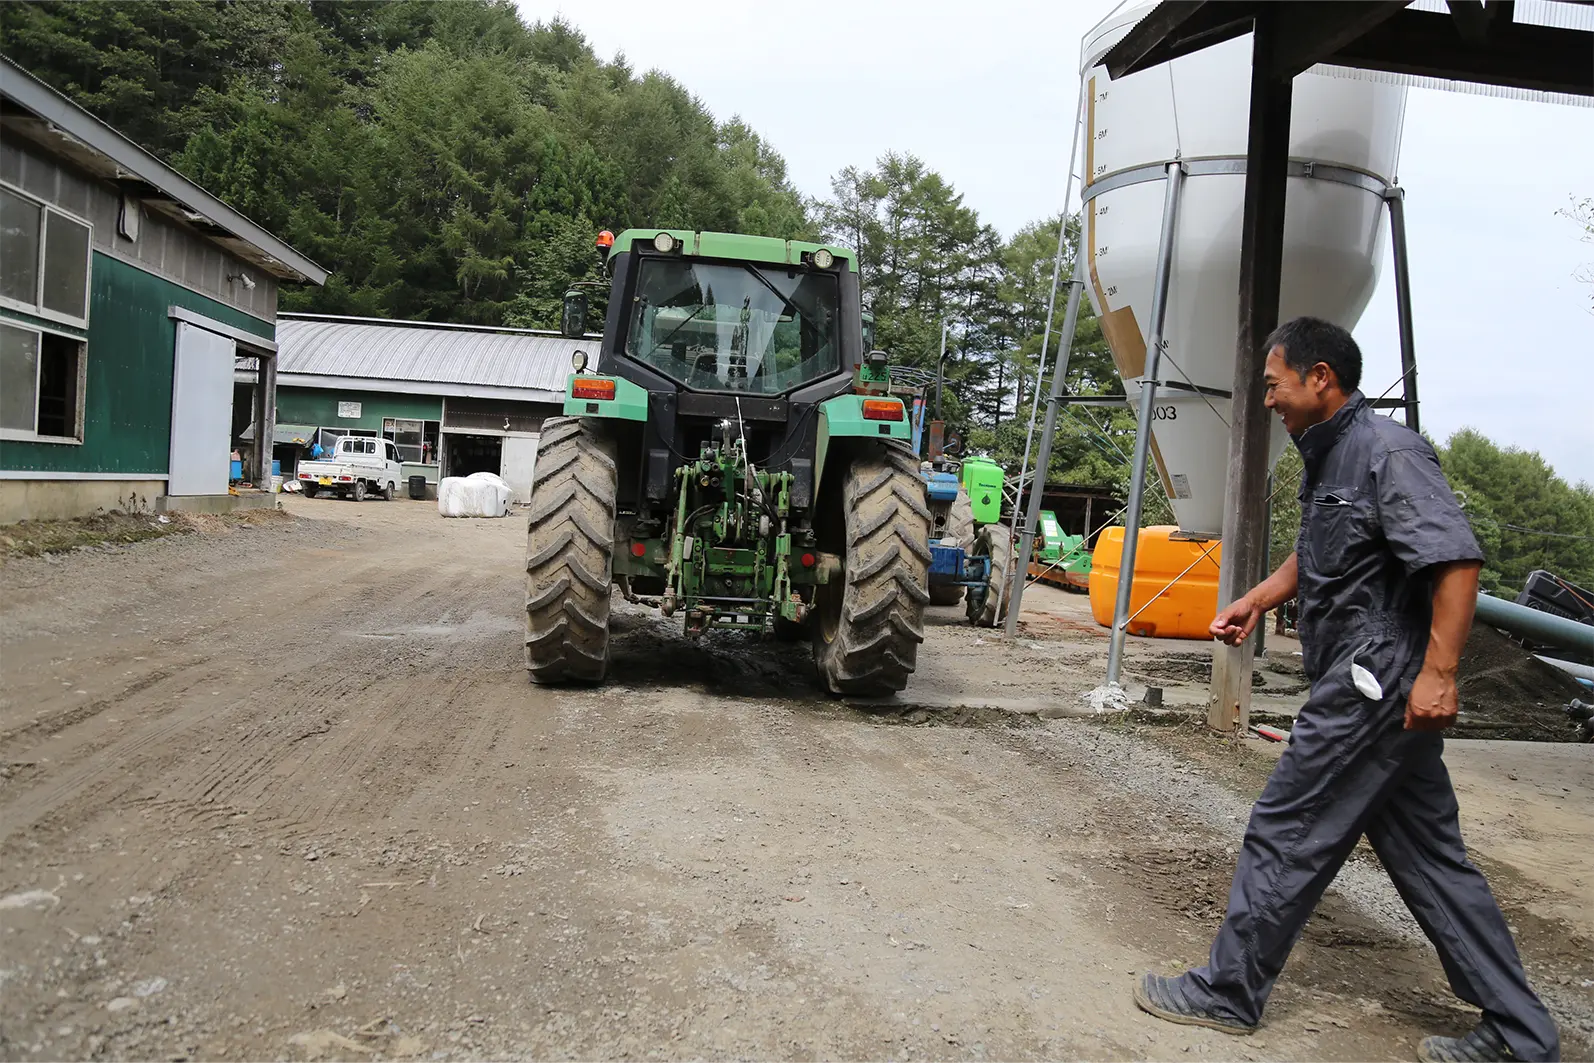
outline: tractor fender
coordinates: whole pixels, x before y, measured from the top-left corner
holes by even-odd
[[[891,400],[902,401],[894,396],[877,396],[845,394],[820,402],[818,410],[817,444],[815,454],[816,474],[812,497],[818,499],[825,474],[834,453],[850,459],[855,444],[861,441],[883,442],[896,445],[907,452],[911,437],[911,427],[906,406],[900,420],[869,419],[864,416],[864,401]]]

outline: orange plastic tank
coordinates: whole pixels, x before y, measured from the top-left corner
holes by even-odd
[[[1209,626],[1217,612],[1218,583],[1222,549],[1219,540],[1198,541],[1174,538],[1179,529],[1174,526],[1154,526],[1140,529],[1131,599],[1129,633],[1139,636],[1210,640]],[[1112,526],[1101,533],[1095,547],[1089,581],[1089,598],[1094,619],[1105,628],[1111,626],[1117,598],[1125,528]]]

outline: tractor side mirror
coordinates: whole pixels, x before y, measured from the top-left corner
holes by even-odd
[[[568,338],[580,338],[584,336],[588,302],[586,294],[578,290],[570,290],[564,294],[560,330],[562,335]]]

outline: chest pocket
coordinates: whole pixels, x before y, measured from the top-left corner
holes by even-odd
[[[1370,536],[1370,503],[1356,488],[1319,485],[1308,489],[1303,500],[1303,511],[1306,515],[1303,531],[1313,567],[1325,576],[1336,576],[1344,573],[1358,554],[1364,550]]]

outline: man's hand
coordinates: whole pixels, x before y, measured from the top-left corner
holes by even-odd
[[[1456,721],[1459,704],[1456,681],[1462,651],[1468,635],[1476,606],[1480,564],[1475,561],[1458,561],[1434,565],[1433,614],[1429,641],[1422,666],[1409,697],[1404,728],[1415,731],[1441,731]]]
[[[1443,670],[1425,665],[1418,674],[1409,697],[1405,717],[1405,729],[1413,731],[1440,731],[1453,725],[1458,715],[1459,701],[1454,670]]]
[[[1237,646],[1250,636],[1267,610],[1247,596],[1236,600],[1218,614],[1209,627],[1212,637],[1231,646]]]

